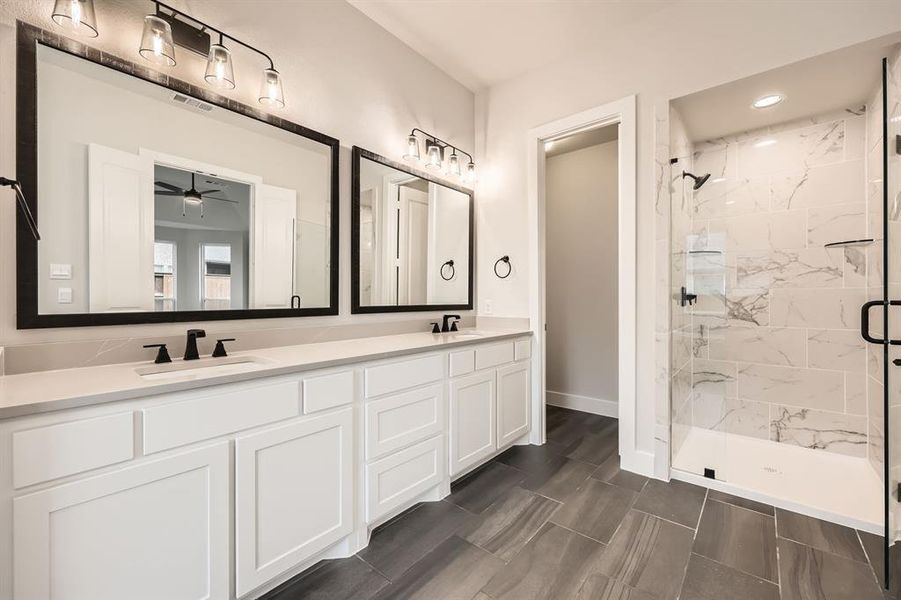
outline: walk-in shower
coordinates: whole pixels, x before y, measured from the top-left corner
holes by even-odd
[[[901,537],[898,489],[901,469],[901,360],[901,308],[901,263],[901,222],[892,207],[901,190],[901,61],[896,36],[833,53],[673,100],[669,110],[670,257],[669,437],[672,475],[881,535],[891,544]],[[751,107],[755,98],[777,90],[786,100],[761,110]]]

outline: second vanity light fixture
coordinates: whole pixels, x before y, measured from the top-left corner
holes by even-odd
[[[219,89],[230,90],[236,87],[231,51],[225,46],[226,41],[242,46],[264,57],[270,65],[263,70],[258,101],[265,106],[284,107],[285,101],[281,77],[268,54],[164,3],[154,0],[155,12],[145,17],[139,54],[154,64],[171,67],[176,64],[174,46],[178,45],[206,57],[207,61],[204,78],[209,85]],[[218,43],[211,43],[211,33],[218,34]]]
[[[462,177],[468,183],[474,183],[476,176],[475,166],[472,155],[444,141],[437,137],[418,128],[414,128],[407,138],[407,149],[403,156],[406,160],[421,161],[419,134],[425,139],[426,154],[425,163],[425,168],[440,170],[445,166],[447,175]],[[458,152],[468,158],[468,162],[462,169],[460,160],[457,154]]]

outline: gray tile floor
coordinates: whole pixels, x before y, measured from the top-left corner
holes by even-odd
[[[452,495],[440,502],[421,504],[375,531],[368,547],[352,558],[324,561],[266,596],[266,600],[328,599],[517,600],[546,599],[665,600],[898,600],[898,584],[891,594],[881,589],[882,538],[772,507],[677,481],[664,483],[619,470],[616,420],[548,407],[548,444],[513,448],[452,487]]]

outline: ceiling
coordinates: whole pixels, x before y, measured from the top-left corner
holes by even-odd
[[[692,141],[704,141],[798,119],[848,109],[857,111],[876,90],[881,78],[881,62],[889,47],[901,41],[901,35],[891,35],[822,55],[676,99],[672,104],[680,114]],[[786,96],[781,103],[767,109],[755,109],[750,105],[756,99],[775,92]]]
[[[596,128],[575,134],[545,143],[545,156],[548,158],[616,140],[618,137],[618,125],[614,124],[608,126]]]
[[[635,1],[618,0],[596,1],[551,0],[483,1],[436,0],[413,2],[409,0],[347,0],[356,8],[471,90],[478,90],[557,61],[571,54],[602,42],[610,35],[631,24],[673,5],[672,1],[649,0]]]

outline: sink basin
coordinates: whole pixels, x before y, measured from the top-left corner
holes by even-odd
[[[136,368],[135,372],[144,380],[194,379],[205,377],[245,372],[257,370],[268,362],[253,356],[237,356],[239,357],[209,358],[188,361],[178,360],[171,363],[155,364]]]
[[[448,336],[454,340],[463,340],[478,339],[483,337],[483,334],[474,332],[453,332]]]

